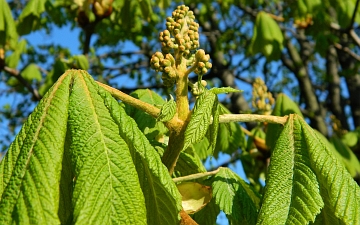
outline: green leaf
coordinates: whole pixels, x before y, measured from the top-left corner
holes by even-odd
[[[33,63],[32,63],[25,67],[25,68],[21,73],[22,77],[26,80],[30,82],[33,80],[40,81],[41,81],[42,77],[41,73],[37,65]]]
[[[66,64],[62,61],[60,60],[56,60],[54,63],[52,68],[53,68],[47,75],[44,83],[39,89],[39,93],[42,95],[44,95],[48,90],[56,81],[68,68]]]
[[[216,203],[222,211],[226,214],[230,221],[234,224],[254,224],[256,223],[259,206],[260,202],[260,198],[256,192],[236,174],[227,168],[220,168],[220,170],[212,179],[211,177],[213,192],[213,197]]]
[[[152,13],[152,8],[150,0],[138,0],[139,2],[141,11],[145,19],[145,20],[150,20],[150,16],[153,12]]]
[[[62,163],[63,151],[65,140],[69,103],[69,86],[71,82],[71,76],[63,76],[59,80],[48,92],[29,117],[14,141],[9,148],[6,155],[0,165],[0,224],[12,224],[12,221],[22,224],[59,224],[58,212],[60,195],[59,191]]]
[[[8,67],[12,68],[16,68],[20,60],[21,54],[25,52],[26,51],[26,47],[27,43],[26,40],[22,39],[21,41],[16,44],[16,48],[14,52],[8,57],[5,58],[5,62]]]
[[[182,151],[179,156],[179,158],[176,164],[173,175],[176,177],[186,176],[192,174],[206,172],[206,170],[199,157],[197,154],[190,154],[185,151]]]
[[[86,70],[90,69],[89,68],[89,64],[88,60],[86,56],[81,54],[82,55],[77,55],[73,56],[74,60],[75,60],[75,64],[76,68]]]
[[[219,107],[218,100],[217,96],[215,96],[215,100],[213,105],[212,108],[212,116],[213,120],[208,129],[207,134],[206,134],[210,143],[210,145],[209,147],[212,154],[213,154],[215,149],[217,140],[219,124],[219,111],[220,111]]]
[[[257,14],[254,29],[254,33],[248,50],[250,54],[255,55],[253,54],[261,53],[265,55],[268,60],[277,60],[280,56],[281,51],[283,47],[283,42],[284,38],[279,26],[274,20],[273,18],[269,16],[266,12],[261,11]]]
[[[272,115],[277,116],[284,116],[295,113],[302,117],[303,117],[301,112],[297,104],[293,101],[286,95],[282,93],[278,95],[276,99],[276,103],[273,110]],[[278,138],[283,126],[278,124],[268,124],[268,127],[266,139],[266,143],[272,150],[274,147],[275,143]]]
[[[47,0],[31,0],[29,1],[28,1],[25,7],[22,11],[19,17],[19,22],[17,25],[17,30],[20,35],[24,35],[28,34],[33,30],[37,29],[39,27],[40,23],[40,16],[45,10],[45,4]]]
[[[136,168],[139,181],[144,195],[147,212],[147,224],[177,224],[179,220],[179,212],[181,209],[181,197],[177,189],[175,184],[169,174],[167,169],[163,164],[159,155],[139,129],[137,125],[133,119],[126,115],[125,110],[121,107],[119,105],[116,100],[112,98],[110,94],[104,91],[99,92],[103,97],[107,106],[110,110],[112,117],[116,123],[121,136],[126,142],[130,149],[131,155]]]
[[[169,101],[165,102],[161,109],[160,113],[157,119],[157,121],[166,122],[172,119],[174,116],[176,112],[176,102],[174,101],[172,95],[171,98]]]
[[[360,173],[360,163],[356,156],[350,148],[346,145],[339,138],[334,136],[330,138],[330,141],[334,146],[335,151],[334,152],[338,157],[344,164],[351,176],[354,177],[358,176]]]
[[[208,129],[211,120],[212,110],[214,103],[216,99],[216,95],[209,91],[205,91],[196,101],[189,123],[185,131],[185,139],[184,150],[191,145],[198,142],[203,139]]]
[[[0,165],[0,224],[7,224],[17,223],[26,224],[65,224],[70,222],[80,224],[146,224],[149,219],[146,207],[146,202],[149,198],[146,190],[152,191],[159,188],[153,188],[142,189],[145,172],[147,180],[155,186],[163,186],[167,191],[172,184],[174,190],[177,190],[156,152],[148,149],[140,149],[151,147],[144,136],[136,136],[142,133],[135,124],[126,114],[113,98],[95,83],[89,74],[84,71],[74,70],[68,70],[54,85],[44,97],[31,115],[16,138]],[[165,194],[157,189],[156,196],[168,196],[167,202],[173,202],[166,206],[174,209],[178,198],[176,191]],[[121,123],[121,128],[133,130],[127,135],[134,135],[130,145],[119,127]],[[128,118],[133,124],[125,122],[119,123],[113,116]],[[166,218],[174,218],[178,221],[178,211],[174,210],[172,216],[168,214]],[[109,101],[117,105],[117,108],[110,107]],[[146,164],[142,170],[138,174],[138,168]],[[163,180],[155,179],[154,173]],[[151,154],[158,157],[154,159]],[[137,155],[142,155],[141,160]]]
[[[289,119],[281,133],[277,142],[271,158],[263,202],[259,215],[258,224],[284,224],[296,221],[300,224],[307,224],[318,216],[322,210],[333,215],[344,224],[352,223],[356,224],[360,222],[360,188],[352,178],[343,165],[326,145],[321,140],[318,136],[306,123],[299,115],[290,115]],[[324,224],[333,224],[334,220],[326,221]]]
[[[347,146],[352,147],[356,145],[358,141],[358,132],[353,131],[351,132],[352,131],[348,132],[341,137],[342,142],[347,145]]]
[[[9,40],[11,49],[15,49],[17,43],[18,35],[15,28],[16,28],[15,22],[12,15],[11,10],[6,0],[0,0],[0,47],[4,47],[4,44],[5,46],[7,40]]]
[[[217,217],[220,212],[220,210],[219,206],[215,204],[215,200],[213,197],[210,202],[202,209],[198,212],[193,215],[193,219],[199,224],[210,224],[208,225],[216,224]]]
[[[162,122],[157,122],[155,118],[152,117],[146,113],[133,107],[129,105],[125,105],[125,109],[128,115],[132,117],[138,125],[139,129],[145,133],[146,137],[150,140],[154,140],[158,136],[167,133],[167,129]],[[131,96],[153,105],[163,105],[165,102],[161,96],[154,92],[148,89],[139,89],[132,93],[131,92]]]
[[[240,90],[238,90],[231,87],[223,87],[219,88],[213,87],[215,88],[210,88],[212,89],[208,90],[215,94],[231,93],[238,92],[243,92]]]
[[[193,145],[194,150],[198,157],[202,160],[206,159],[208,156],[212,155],[213,152],[212,151],[209,147],[210,145],[210,143],[207,137],[204,137],[202,140],[194,144]]]

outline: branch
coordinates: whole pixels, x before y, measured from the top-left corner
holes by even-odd
[[[341,44],[335,43],[334,42],[334,47],[340,50],[345,52],[355,59],[356,60],[360,62],[360,56],[355,53],[354,52],[350,50],[350,48],[342,46]]]
[[[8,73],[12,76],[16,78],[21,84],[25,86],[32,95],[34,99],[38,101],[41,100],[42,96],[39,93],[37,89],[33,88],[29,82],[23,78],[18,70],[5,66],[4,65],[3,70]]]
[[[245,114],[224,114],[219,116],[219,123],[239,122],[264,122],[280,124],[284,125],[287,122],[288,116],[281,117],[277,116],[265,115]]]
[[[152,116],[152,117],[157,118],[161,110],[152,105],[148,103],[142,101],[124,93],[119,90],[118,90],[100,82],[96,81],[98,85],[99,85],[109,92],[110,92],[113,97],[122,101],[128,104],[145,112]]]
[[[188,181],[194,180],[210,176],[217,174],[220,171],[221,167],[217,168],[216,170],[208,172],[193,174],[186,176],[181,177],[173,178],[173,181],[176,183]]]

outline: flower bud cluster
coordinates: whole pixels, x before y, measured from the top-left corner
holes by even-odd
[[[175,65],[175,60],[171,54],[166,54],[165,58],[164,55],[160,52],[156,52],[152,57],[150,61],[151,68],[158,72],[162,72],[162,76],[163,84],[166,86],[171,86],[175,83],[177,75],[175,70],[173,66]]]
[[[178,6],[176,10],[172,13],[172,17],[168,17],[166,24],[167,29],[162,32],[160,32],[159,39],[161,41],[163,50],[168,52],[172,49],[176,49],[186,58],[191,57],[191,51],[199,47],[199,35],[198,30],[200,25],[194,21],[195,17],[192,11],[186,6],[182,5],[183,6]]]
[[[207,83],[205,80],[201,80],[201,81],[200,85],[199,82],[194,83],[192,86],[191,91],[194,96],[198,96],[202,94],[205,90],[205,85],[206,87]]]
[[[212,66],[212,64],[208,61],[210,60],[210,56],[207,54],[205,54],[205,51],[201,49],[200,49],[196,52],[195,57],[196,67],[194,71],[197,75],[201,76],[207,73],[208,71]]]
[[[268,92],[268,89],[264,81],[260,78],[256,78],[254,84],[253,82],[252,101],[252,106],[265,114],[270,114],[271,112],[272,106],[274,105],[275,101],[271,93],[272,92]]]

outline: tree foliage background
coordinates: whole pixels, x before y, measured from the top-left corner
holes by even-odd
[[[360,50],[359,26],[360,16],[358,8],[359,0],[287,0],[283,1],[249,0],[188,1],[152,0],[133,1],[119,0],[0,0],[0,95],[5,96],[16,96],[17,101],[9,101],[2,105],[0,116],[1,136],[0,144],[3,151],[7,148],[16,132],[39,100],[65,70],[72,68],[86,69],[97,80],[114,86],[127,93],[134,91],[135,87],[118,81],[123,77],[131,78],[137,84],[136,88],[148,88],[161,91],[165,94],[169,91],[161,85],[161,75],[151,70],[149,62],[152,54],[161,47],[157,41],[159,32],[164,29],[164,22],[166,17],[176,5],[186,4],[193,10],[200,25],[201,39],[200,46],[210,54],[213,67],[203,79],[207,80],[209,86],[229,86],[239,89],[254,87],[253,94],[246,92],[229,94],[222,102],[233,113],[251,112],[266,113],[263,109],[272,105],[271,97],[263,99],[264,92],[256,91],[259,83],[256,77],[261,77],[270,92],[275,98],[281,92],[287,93],[300,105],[301,112],[312,126],[336,144],[339,139],[345,144],[344,149],[354,153],[359,159],[360,153],[360,144],[358,140],[360,133],[360,76],[359,72]],[[61,39],[78,39],[82,54],[75,55],[66,47],[54,44],[33,44],[27,40],[30,33],[41,32],[51,35],[57,28],[66,26],[81,30],[79,38],[66,33]],[[236,148],[230,152],[233,162],[241,158],[246,166],[246,158],[241,150]],[[255,143],[260,155],[258,159],[265,164],[269,154],[259,143]],[[262,130],[255,124],[249,123],[244,125],[255,136],[261,137]],[[124,47],[130,43],[136,46],[133,51],[123,51]],[[354,167],[358,167],[358,159],[353,159],[349,163]],[[358,180],[360,171],[355,169],[352,174]]]

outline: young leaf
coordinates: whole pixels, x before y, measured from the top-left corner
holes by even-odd
[[[69,103],[69,86],[71,82],[71,76],[63,76],[59,80],[49,91],[30,116],[9,148],[6,155],[0,165],[0,224],[11,224],[16,221],[21,224],[59,224],[58,212],[59,194],[60,179],[62,164],[63,149],[65,141]]]
[[[169,101],[165,102],[163,106],[161,108],[160,114],[157,119],[157,121],[166,122],[173,118],[176,112],[176,102],[174,101],[172,95],[171,98]]]
[[[141,131],[138,129],[137,125],[133,119],[127,116],[123,108],[119,106],[116,100],[112,98],[110,94],[104,91],[99,91],[105,101],[105,105],[110,109],[111,115],[117,125],[121,137],[125,140],[128,145],[137,171],[137,175],[144,195],[147,212],[147,224],[177,224],[179,220],[178,214],[181,209],[181,197],[175,185],[170,176],[166,167],[162,164],[160,156],[152,146]]]
[[[39,69],[37,65],[33,63],[30,63],[21,73],[22,77],[28,81],[31,82],[32,80],[41,81],[42,77]]]
[[[212,114],[213,120],[211,124],[210,123],[209,128],[207,132],[207,136],[210,143],[210,145],[209,147],[212,154],[213,154],[216,146],[217,136],[218,136],[219,120],[219,107],[218,100],[217,96],[215,96],[215,100],[213,105],[212,108]]]
[[[216,99],[216,95],[209,91],[205,91],[196,101],[191,117],[190,121],[186,129],[185,134],[185,139],[184,150],[192,144],[196,143],[204,138],[211,120],[212,110],[214,103]]]
[[[88,60],[86,56],[81,54],[82,55],[77,55],[73,56],[74,60],[75,60],[75,64],[76,68],[86,70],[90,69],[89,68],[89,64]]]
[[[15,22],[12,15],[11,10],[6,0],[0,0],[0,45],[4,46],[7,40],[9,40],[11,49],[15,50],[15,47],[17,43],[18,36],[15,28],[16,28]]]
[[[216,203],[219,207],[227,216],[234,224],[255,224],[256,222],[259,207],[260,199],[257,193],[246,183],[237,175],[228,168],[220,168],[220,170],[212,179],[213,197]]]
[[[345,224],[352,223],[356,224],[360,222],[360,188],[352,178],[343,165],[333,154],[330,150],[300,116],[291,114],[281,133],[273,151],[262,206],[259,215],[258,224],[284,224],[297,221],[296,222],[300,224],[307,224],[314,219],[320,214],[321,210],[325,210],[323,213],[335,215],[334,219],[342,221],[341,224]],[[335,220],[325,221],[325,224],[330,224]]]
[[[215,94],[221,94],[228,93],[241,92],[241,90],[238,90],[231,87],[223,87],[219,88],[213,87],[215,88],[210,88],[212,89],[208,90]]]
[[[24,35],[29,34],[32,30],[37,28],[40,24],[40,16],[45,10],[45,4],[47,0],[29,0],[19,17],[19,22],[17,25],[17,30],[20,35]]]

